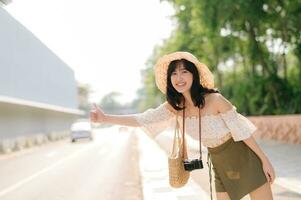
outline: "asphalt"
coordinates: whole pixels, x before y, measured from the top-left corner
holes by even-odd
[[[118,187],[114,184],[117,192],[113,194],[120,196],[116,199],[159,200],[210,200],[210,194],[208,168],[206,164],[206,157],[207,153],[206,148],[202,148],[204,167],[202,170],[196,170],[191,173],[189,181],[186,186],[178,189],[170,187],[168,177],[168,170],[167,161],[172,145],[172,134],[168,133],[164,133],[155,139],[150,138],[139,128],[124,128],[117,129],[116,126],[112,132],[129,132],[135,135],[129,144],[131,152],[126,156],[132,165],[128,169],[123,176],[123,180],[127,180],[124,187]],[[276,178],[275,182],[272,186],[273,195],[275,200],[301,200],[301,144],[290,144],[268,140],[257,140],[259,145],[269,158],[276,171]],[[188,153],[191,158],[198,157],[199,153],[199,143],[191,138],[187,138],[189,147]],[[5,160],[14,155],[24,155],[35,151],[35,147],[23,149],[22,151],[12,153],[5,155],[1,155],[0,160]],[[52,145],[65,144],[67,141],[58,141]],[[214,182],[213,183],[213,199],[215,199]],[[114,169],[110,168],[111,173],[116,173]],[[243,200],[250,199],[247,195]],[[51,146],[51,143],[44,146]],[[117,133],[116,137],[121,136]],[[102,131],[108,132],[108,129]]]

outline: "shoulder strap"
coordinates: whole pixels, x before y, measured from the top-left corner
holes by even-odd
[[[199,143],[200,155],[200,159],[202,159],[202,153],[201,138],[201,120],[200,107],[199,108]]]
[[[199,147],[200,155],[200,159],[202,159],[202,152],[201,137],[201,121],[200,106],[199,109]],[[183,110],[183,129],[182,133],[183,135],[182,134],[183,141],[183,145],[186,145],[185,140],[185,107]],[[186,148],[183,148],[183,152],[184,154],[184,149]]]
[[[185,149],[187,154],[187,148],[185,138],[185,107],[183,110],[183,118],[182,116],[183,127],[182,135],[183,141],[183,149],[182,147],[183,151],[183,155],[185,155]]]

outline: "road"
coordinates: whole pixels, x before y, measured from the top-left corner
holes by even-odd
[[[94,133],[95,137],[94,141],[82,140],[72,144],[68,139],[25,150],[7,155],[0,156],[0,200],[81,200],[85,199],[94,200],[117,200],[129,200],[142,199],[139,172],[138,168],[136,142],[135,136],[129,133],[119,132],[115,129],[108,129],[100,131],[100,129]]]
[[[158,169],[151,173],[151,167],[149,163],[162,165],[166,164],[167,158],[165,153],[161,156],[162,163],[160,164],[159,159],[154,153],[157,147],[147,144],[151,142],[151,139],[145,140],[137,140],[137,135],[124,131],[119,131],[118,127],[113,127],[108,129],[96,130],[94,134],[94,141],[84,140],[73,143],[68,139],[0,156],[0,200],[81,200],[85,199],[92,200],[143,200],[142,187],[148,191],[152,192],[157,197],[162,196],[165,200],[167,196],[176,196],[177,190],[172,190],[167,183],[158,178]],[[299,154],[301,147],[298,145],[291,145],[260,141],[259,144],[271,159],[278,175],[278,181],[272,187],[275,200],[301,200],[301,195],[299,190],[300,184],[301,170],[300,166],[301,160]],[[206,165],[203,170],[196,170],[191,173],[191,178],[205,193],[209,194],[209,190],[208,169]],[[163,135],[155,142],[160,145],[166,152],[170,151],[172,139]],[[198,157],[198,143],[194,143],[193,148],[190,148],[189,156]],[[149,153],[143,160],[139,151],[138,146],[148,149]],[[140,173],[139,167],[146,166],[146,172],[152,176],[156,175],[156,177],[147,177],[148,175]],[[143,187],[141,182],[141,175],[148,180],[155,180],[154,182],[148,181]],[[193,199],[190,193],[185,194],[186,197],[179,193],[182,199]],[[166,178],[169,173],[165,170],[162,176]],[[204,148],[204,153],[203,157],[206,162],[206,153]],[[202,196],[198,196],[193,198],[198,200]],[[147,165],[143,164],[142,160],[147,161]],[[249,200],[247,196],[244,200]],[[157,181],[159,185],[154,184]],[[166,185],[162,185],[163,181]]]

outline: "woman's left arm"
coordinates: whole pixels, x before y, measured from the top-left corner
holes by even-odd
[[[271,184],[274,182],[275,178],[275,172],[268,158],[267,157],[258,145],[252,135],[242,141],[259,157],[262,163],[263,170],[267,179]],[[215,102],[216,108],[217,108],[219,112],[223,113],[233,108],[233,104],[220,94],[218,93],[214,93],[214,95],[212,95],[213,101]]]
[[[267,179],[271,184],[274,182],[275,178],[275,173],[274,169],[266,155],[264,153],[258,145],[256,141],[255,140],[252,135],[250,137],[242,141],[248,146],[249,146],[252,151],[256,153],[256,154],[260,159],[262,163],[263,170]]]

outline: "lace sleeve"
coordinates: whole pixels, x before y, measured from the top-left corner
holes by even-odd
[[[160,133],[167,129],[171,125],[172,119],[176,116],[163,105],[165,104],[162,104],[156,108],[151,108],[142,113],[136,114],[134,114],[134,117],[139,124],[140,124],[140,128],[145,132],[152,138],[154,138]]]
[[[234,141],[238,141],[246,139],[250,137],[257,129],[257,127],[248,119],[247,118],[236,111],[236,107],[234,105],[232,109],[220,114],[227,126],[230,130]]]

